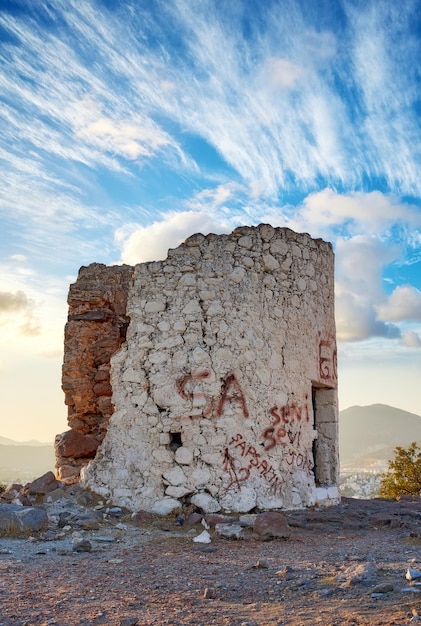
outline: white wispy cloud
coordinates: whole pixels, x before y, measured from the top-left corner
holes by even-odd
[[[15,328],[19,335],[31,337],[38,335],[40,332],[40,323],[33,311],[34,304],[24,291],[20,290],[14,292],[0,291],[0,327],[3,327],[8,334],[11,328]]]
[[[93,167],[128,172],[124,160],[149,159],[158,156],[173,167],[194,168],[194,162],[182,148],[173,125],[206,139],[256,193],[277,196],[280,187],[291,188],[298,184],[311,188],[321,176],[332,182],[362,184],[362,175],[386,177],[390,187],[410,192],[419,191],[419,127],[413,105],[420,94],[415,87],[413,63],[414,42],[407,39],[403,24],[408,26],[414,5],[408,0],[395,7],[389,2],[369,2],[355,10],[349,1],[344,4],[349,20],[337,34],[328,26],[322,29],[291,0],[278,5],[270,3],[260,8],[258,19],[248,25],[249,37],[243,37],[241,3],[237,12],[209,1],[193,5],[185,0],[172,3],[154,2],[149,12],[143,3],[136,8],[127,5],[110,12],[93,2],[58,1],[53,8],[42,4],[54,24],[64,20],[69,30],[57,28],[46,31],[41,20],[23,21],[4,14],[0,23],[19,40],[19,46],[5,45],[7,69],[0,83],[7,97],[21,103],[12,123],[21,140],[30,143],[35,149]],[[97,114],[84,121],[80,105],[88,99],[97,104]],[[176,43],[167,37],[160,21],[173,22],[177,34]],[[346,94],[337,89],[337,79],[351,86]],[[231,19],[225,21],[224,9]],[[156,45],[148,45],[153,36]]]
[[[397,325],[386,323],[377,316],[376,304],[384,301],[385,295],[382,286],[382,270],[384,265],[395,259],[398,253],[396,248],[390,247],[377,239],[360,234],[349,239],[340,239],[336,241],[336,270],[335,274],[336,314],[337,336],[339,341],[355,341],[377,336],[388,338],[396,338],[400,336],[400,331]]]
[[[330,189],[308,195],[299,207],[293,207],[289,225],[296,230],[307,230],[313,236],[320,236],[334,243],[336,256],[335,279],[337,333],[339,341],[359,341],[372,337],[397,338],[401,336],[400,322],[417,319],[418,290],[410,286],[398,287],[389,297],[385,291],[383,273],[385,266],[394,263],[398,264],[414,249],[409,241],[412,232],[417,232],[421,224],[421,215],[415,206],[400,202],[397,198],[377,192],[340,194]]]
[[[223,232],[219,224],[208,214],[196,211],[181,211],[176,213],[167,213],[163,219],[145,227],[139,226],[123,243],[123,250],[120,258],[124,263],[133,264],[149,261],[166,259],[169,248],[175,248],[193,233],[200,232],[207,234],[211,232],[219,233]]]
[[[366,177],[379,177],[401,192],[421,192],[418,173],[421,162],[419,128],[413,104],[419,96],[413,60],[416,42],[406,35],[414,4],[405,0],[396,7],[382,0],[357,5],[344,1],[345,18],[336,31],[327,19],[321,29],[297,2],[265,3],[247,25],[243,3],[223,7],[209,0],[194,4],[186,0],[120,5],[110,10],[93,1],[59,0],[53,5],[41,2],[39,11],[22,18],[0,13],[0,24],[13,38],[3,46],[5,69],[0,71],[0,84],[5,100],[1,110],[5,131],[0,147],[4,171],[0,203],[1,214],[19,227],[21,242],[19,254],[55,259],[108,260],[121,249],[121,260],[130,263],[166,256],[166,250],[196,231],[228,232],[240,222],[271,221],[335,241],[337,254],[337,307],[339,336],[346,339],[399,335],[397,314],[405,294],[397,291],[388,299],[382,287],[382,268],[403,253],[391,245],[390,229],[397,226],[418,246],[419,210],[381,192],[335,192],[335,186],[362,187]],[[156,209],[161,218],[136,219],[136,205],[129,219],[117,209],[84,199],[98,189],[97,178],[108,173],[143,186],[144,165],[158,165],[180,176],[198,177],[202,190],[178,203],[167,215]],[[233,181],[208,189],[187,147],[186,135],[198,137],[212,146],[231,169]],[[308,195],[300,206],[277,206],[277,199],[286,190],[320,189],[321,181],[332,186]],[[117,233],[115,241],[103,233],[108,229]]]
[[[346,226],[348,234],[357,234],[361,232],[376,234],[387,231],[392,225],[399,223],[414,227],[421,225],[421,216],[419,211],[413,206],[406,205],[397,198],[389,196],[377,191],[367,193],[357,192],[352,192],[345,194],[340,194],[328,188],[309,195],[304,201],[301,209],[295,219],[303,221],[315,230],[330,230],[342,225]]]
[[[385,303],[378,307],[378,318],[387,322],[414,321],[421,322],[421,291],[410,285],[401,285],[396,287]]]
[[[414,331],[404,331],[402,334],[402,341],[403,345],[404,345],[411,348],[421,348],[421,339],[420,334]]]
[[[420,132],[417,113],[414,105],[419,97],[419,82],[416,76],[416,66],[410,61],[420,55],[420,43],[413,35],[411,27],[417,12],[416,2],[407,1],[399,5],[383,0],[369,2],[364,10],[360,4],[344,3],[350,22],[353,73],[356,87],[362,92],[361,105],[362,114],[359,121],[362,126],[361,138],[366,159],[366,169],[386,177],[390,187],[399,190],[404,189],[408,192],[419,193],[418,175],[420,154]]]
[[[64,324],[66,320],[66,299],[68,288],[68,280],[58,278],[53,274],[37,273],[31,265],[30,261],[18,254],[4,262],[0,264],[0,273],[2,277],[0,291],[0,351],[5,361],[2,369],[7,370],[7,354],[14,361],[18,358],[22,359],[41,356],[50,358],[54,353],[55,357],[62,354]]]

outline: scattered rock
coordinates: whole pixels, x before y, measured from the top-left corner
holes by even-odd
[[[164,497],[164,498],[156,502],[152,508],[152,512],[160,515],[164,516],[168,515],[174,511],[182,508],[180,501],[173,498],[168,497]]]
[[[220,511],[221,507],[217,500],[214,499],[210,494],[206,493],[199,493],[191,496],[191,503],[196,506],[200,509],[206,514],[211,513],[215,513]]]
[[[30,498],[23,492],[25,491],[21,491],[12,501],[13,504],[17,504],[23,506],[32,506],[32,502]]]
[[[239,522],[242,526],[247,527],[253,527],[257,517],[257,514],[244,514],[239,516]]]
[[[253,528],[254,532],[264,541],[274,539],[289,539],[291,535],[291,530],[288,524],[286,517],[281,513],[270,511],[257,515]]]
[[[236,520],[236,518],[231,516],[219,514],[208,514],[210,515],[206,515],[205,520],[208,525],[208,527],[214,527],[218,524],[223,524],[234,523]]]
[[[217,534],[223,537],[231,539],[233,538],[240,539],[244,538],[244,528],[239,524],[215,524],[215,530]]]
[[[214,599],[216,596],[216,592],[214,588],[210,587],[206,587],[203,593],[203,598],[206,599]]]
[[[121,517],[122,513],[122,509],[119,507],[113,507],[106,509],[106,512],[109,517],[117,517],[115,518]]]
[[[63,528],[69,525],[69,523],[74,515],[71,512],[66,510],[59,513],[57,524],[59,528]]]
[[[264,560],[260,560],[260,559],[254,563],[251,567],[250,569],[268,569],[268,563]]]
[[[64,498],[66,497],[66,493],[62,486],[46,494],[45,499],[44,501],[47,503],[51,503]]]
[[[373,588],[372,593],[379,594],[384,594],[389,593],[394,591],[394,587],[392,584],[388,583],[380,583]]]
[[[56,573],[58,567],[74,581],[75,575],[86,582],[87,601],[98,601],[101,588],[88,581],[101,573],[105,582],[111,577],[119,582],[118,594],[109,598],[102,596],[101,610],[80,617],[80,622],[119,623],[125,618],[139,624],[147,621],[140,607],[143,603],[136,597],[130,574],[144,594],[152,588],[154,601],[146,611],[155,611],[162,599],[170,597],[178,611],[172,614],[172,606],[165,605],[159,618],[166,622],[180,623],[200,607],[206,610],[205,623],[219,623],[216,612],[220,602],[244,605],[244,623],[253,624],[265,621],[258,612],[268,600],[282,601],[283,607],[299,606],[303,610],[314,611],[314,623],[348,623],[346,611],[360,611],[367,623],[390,623],[400,624],[418,622],[418,615],[408,615],[408,606],[417,604],[421,588],[418,543],[404,541],[409,535],[409,528],[384,526],[381,531],[339,533],[328,524],[317,522],[317,530],[294,531],[293,541],[275,547],[254,540],[243,545],[229,544],[215,529],[211,544],[195,542],[187,551],[185,541],[204,531],[204,527],[174,526],[175,514],[163,520],[147,512],[144,518],[149,527],[136,527],[136,518],[122,509],[121,518],[103,517],[107,508],[114,508],[109,501],[96,505],[98,499],[87,498],[90,508],[80,506],[82,491],[67,486],[63,488],[66,497],[26,509],[39,510],[48,513],[49,527],[19,541],[14,537],[1,539],[0,568],[3,582],[12,589],[12,580],[18,581],[15,602],[21,585],[29,612],[24,619],[32,623],[35,618],[28,604],[33,601],[28,572],[38,567],[41,582],[44,572]],[[257,538],[243,524],[253,516],[218,515],[214,518],[232,521],[226,527],[242,536]],[[103,530],[82,530],[78,522],[96,518]],[[67,602],[62,605],[57,601],[57,610],[65,610],[62,619],[54,615],[56,622],[70,623]],[[40,620],[46,624],[53,614],[46,603],[45,613],[40,613]],[[369,510],[380,505],[356,502],[349,506]],[[155,522],[168,525],[170,535],[162,536]],[[8,504],[9,509],[23,511],[24,507]],[[8,606],[11,622],[19,617],[12,617],[13,606]],[[382,563],[382,569],[377,573],[376,558]],[[187,516],[191,509],[187,507],[179,514]],[[407,567],[414,578],[406,580]],[[402,602],[396,602],[396,593],[401,594]],[[329,613],[317,613],[319,606]],[[236,618],[233,612],[230,616],[233,624]],[[66,526],[74,535],[65,533]],[[89,569],[96,573],[87,576]],[[204,516],[197,514],[197,522]],[[184,563],[181,571],[177,563]],[[151,612],[147,617],[152,624]]]
[[[197,543],[210,543],[211,541],[211,537],[207,530],[204,530],[201,534],[193,538],[193,541]]]
[[[92,550],[92,546],[91,542],[87,539],[78,539],[78,538],[74,540],[72,547],[73,551],[78,552],[89,552]]]
[[[7,502],[12,503],[15,498],[20,494],[23,488],[23,485],[17,483],[13,483],[9,485],[8,486],[3,493],[2,492],[0,496],[0,500],[3,500]]]
[[[201,522],[203,518],[203,514],[197,513],[198,512],[193,512],[188,516],[186,520],[186,524],[191,525],[195,525],[201,523]]]
[[[121,617],[120,620],[120,626],[135,626],[139,623],[138,618],[134,617]]]
[[[410,581],[420,578],[421,578],[421,572],[420,570],[409,567],[406,573],[406,579]]]
[[[27,487],[28,494],[35,495],[44,495],[53,491],[61,487],[62,483],[56,479],[55,474],[51,471],[32,481]]]
[[[45,530],[48,526],[48,517],[46,511],[38,507],[28,507],[15,504],[0,504],[0,533],[5,535],[24,534]]]
[[[153,519],[153,515],[149,512],[142,510],[137,511],[132,517],[132,519],[140,524],[146,524],[151,523]]]
[[[362,583],[367,584],[373,581],[377,574],[377,564],[371,561],[372,562],[354,564],[349,567],[341,574],[337,576],[337,581],[345,581],[342,586],[346,587]]]
[[[88,513],[84,514],[77,518],[74,522],[74,526],[81,529],[86,530],[97,530],[101,527],[97,516],[93,514],[88,512]]]

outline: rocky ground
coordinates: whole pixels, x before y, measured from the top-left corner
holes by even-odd
[[[417,498],[396,501],[344,499],[341,505],[328,510],[313,510],[289,513],[284,517],[253,515],[224,517],[189,511],[166,517],[154,517],[142,512],[134,516],[75,487],[57,488],[45,495],[27,493],[24,505],[40,506],[48,514],[42,530],[31,531],[0,522],[0,625],[120,625],[179,625],[206,626],[210,624],[239,626],[284,625],[401,625],[421,621],[421,541],[421,501]],[[1,511],[11,505],[0,504]]]

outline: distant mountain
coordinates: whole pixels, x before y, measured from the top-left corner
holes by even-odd
[[[46,446],[53,445],[52,443],[48,442],[41,442],[37,440],[30,440],[22,442],[15,441],[15,440],[0,436],[0,445],[16,445],[23,446],[21,445],[34,446]]]
[[[394,457],[394,447],[399,446],[407,447],[413,441],[421,442],[421,416],[386,405],[379,404],[368,406],[354,406],[339,412],[339,446],[341,466],[341,470],[362,469],[382,472],[387,466],[387,460]]]
[[[54,448],[53,444],[45,444],[38,442],[30,442],[20,443],[0,436],[0,483],[20,482],[23,483],[29,482],[50,470],[54,471],[55,461]]]

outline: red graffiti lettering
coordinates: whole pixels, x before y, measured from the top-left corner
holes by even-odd
[[[294,451],[290,450],[286,459],[286,461],[288,465],[292,465],[294,461],[294,457],[295,453]]]
[[[247,445],[245,441],[241,441],[241,442],[236,444],[235,448],[240,448],[241,450],[241,456],[243,456],[245,455],[246,445]]]
[[[224,450],[223,461],[223,471],[227,472],[229,477],[229,482],[226,490],[234,486],[241,490],[240,483],[249,479],[253,469],[257,470],[260,475],[270,486],[272,491],[282,493],[284,479],[280,475],[276,475],[274,468],[266,459],[262,458],[254,446],[248,445],[241,434],[236,434],[230,441],[228,445]],[[230,450],[229,447],[239,451],[240,458],[248,458],[248,466],[243,466],[237,467],[241,464]]]
[[[198,419],[203,417],[207,417],[213,412],[213,399],[211,395],[204,392],[196,390],[195,383],[198,382],[210,382],[211,373],[207,370],[195,372],[184,375],[176,380],[176,388],[177,392],[183,399],[204,404],[200,414],[191,416],[192,419]]]
[[[265,475],[265,471],[267,474],[268,468],[268,462],[266,460],[262,460],[260,464],[259,469],[263,469],[263,472],[260,473],[263,475]]]
[[[240,385],[236,377],[233,373],[228,374],[223,381],[221,391],[218,397],[213,397],[202,388],[202,384],[209,384],[213,381],[210,370],[203,370],[184,375],[178,378],[175,383],[176,390],[179,396],[185,400],[190,401],[195,409],[200,411],[200,413],[195,413],[189,418],[194,419],[206,418],[216,413],[216,417],[222,417],[226,405],[233,403],[239,404],[244,418],[249,418],[249,413],[247,407],[245,398]],[[188,416],[181,416],[175,419],[189,419]]]
[[[256,450],[253,446],[249,446],[247,451],[246,456],[249,455],[251,455],[253,458],[251,462],[258,456],[258,454]]]
[[[270,410],[270,415],[274,418],[272,423],[263,431],[262,435],[264,442],[265,450],[270,451],[278,444],[285,446],[289,443],[290,445],[299,446],[301,435],[301,425],[303,418],[308,422],[309,421],[308,402],[307,404],[308,396],[306,394],[304,405],[298,406],[294,401],[289,405],[285,405],[281,407],[274,406]]]
[[[244,481],[248,479],[250,476],[250,469],[245,467],[241,467],[239,471],[239,474],[243,473],[244,475],[243,477],[238,480],[243,481]]]
[[[335,384],[337,379],[337,354],[336,343],[334,339],[320,340],[319,347],[319,375],[321,380],[325,382],[330,382]]]
[[[224,412],[224,408],[227,403],[233,403],[235,402],[239,404],[242,410],[244,418],[248,418],[249,416],[248,410],[246,404],[245,398],[239,383],[233,373],[227,375],[223,383],[221,394],[217,409],[217,414],[220,418]]]
[[[228,472],[230,478],[230,482],[226,489],[227,491],[231,486],[236,485],[240,491],[241,489],[240,482],[246,479],[240,479],[238,476],[235,465],[235,459],[230,453],[228,448],[224,448],[223,465],[223,470]]]
[[[291,432],[290,431],[287,433],[290,444],[293,445],[296,443],[297,443],[297,447],[299,444],[301,433],[300,429],[299,431]]]
[[[265,450],[268,451],[275,447],[277,443],[277,441],[274,435],[275,430],[273,426],[266,428],[263,432],[262,436],[265,441]]]

